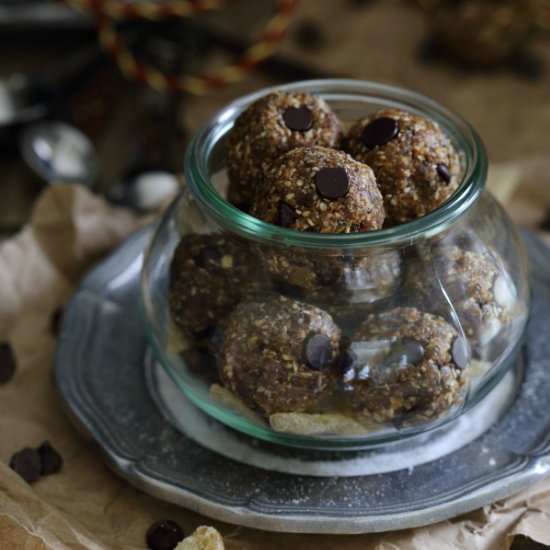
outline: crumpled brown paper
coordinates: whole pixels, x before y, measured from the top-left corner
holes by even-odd
[[[137,490],[108,470],[100,460],[93,444],[76,433],[64,414],[52,380],[51,369],[55,340],[50,327],[52,313],[67,300],[84,271],[144,222],[128,212],[112,207],[82,188],[66,184],[49,188],[37,202],[30,225],[13,239],[0,245],[0,341],[9,340],[17,356],[18,368],[13,379],[0,387],[0,550],[131,550],[145,548],[144,533],[153,520],[168,518],[178,521],[188,535],[200,524],[213,525],[222,532],[227,550],[331,549],[337,547],[341,550],[413,550],[436,548],[489,550],[510,548],[514,534],[522,534],[550,546],[550,478],[512,497],[461,517],[426,527],[391,533],[349,536],[305,535],[270,533],[220,523],[151,497]],[[46,439],[59,449],[65,461],[61,473],[42,478],[31,487],[8,467],[11,454],[25,446],[37,446]]]

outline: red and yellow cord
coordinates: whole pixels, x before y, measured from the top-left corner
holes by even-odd
[[[177,17],[189,17],[196,13],[220,8],[227,4],[229,0],[199,0],[189,1],[181,0],[161,4],[148,2],[133,2],[110,0],[62,0],[73,7],[96,16],[99,30],[99,37],[101,45],[115,60],[125,76],[145,84],[156,90],[202,95],[227,85],[244,79],[255,66],[273,53],[288,27],[297,4],[297,0],[278,0],[275,10],[260,39],[247,50],[239,60],[214,72],[195,75],[171,75],[140,61],[136,57],[120,38],[116,28],[116,21],[132,19],[144,19],[154,21]]]

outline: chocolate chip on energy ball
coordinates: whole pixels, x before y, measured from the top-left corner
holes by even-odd
[[[306,107],[302,106],[297,108],[293,107],[288,107],[283,113],[283,119],[287,128],[293,131],[307,131],[311,129],[313,125],[313,118],[310,110]]]
[[[247,211],[252,203],[257,192],[263,187],[262,182],[266,168],[273,164],[278,164],[281,155],[298,147],[321,146],[332,148],[339,148],[342,135],[340,122],[330,107],[323,99],[307,93],[277,91],[260,98],[246,108],[237,118],[227,137],[227,172],[229,183],[226,199],[233,204],[246,205]]]
[[[345,142],[345,150],[358,161],[367,165],[373,170],[377,185],[384,199],[385,215],[384,225],[389,226],[404,223],[420,217],[432,211],[448,199],[458,187],[461,162],[450,138],[438,124],[430,119],[395,109],[386,109],[361,118],[350,127]],[[445,166],[450,176],[450,182],[446,181],[438,169],[441,164]]]
[[[220,234],[205,235],[187,234],[181,240],[174,252],[170,268],[169,295],[169,304],[172,321],[183,334],[193,339],[198,346],[211,348],[215,347],[217,334],[224,321],[241,299],[249,293],[255,293],[260,283],[258,262],[253,254],[230,238]],[[202,342],[203,337],[208,340]]]
[[[341,272],[338,266],[331,266],[328,264],[321,264],[315,274],[315,280],[318,285],[323,286],[327,286],[335,284],[339,279],[341,275]]]
[[[451,179],[451,175],[448,168],[445,164],[441,163],[437,165],[436,170],[441,179],[446,183],[450,183]]]
[[[23,448],[23,449],[15,453],[10,460],[10,467],[22,477],[29,484],[36,482],[39,478],[41,473],[41,461],[39,453],[35,450],[30,448]]]
[[[16,369],[16,362],[11,346],[6,342],[2,342],[4,343],[0,343],[0,384],[8,382],[12,377]]]
[[[278,215],[279,213],[279,225],[282,227],[288,227],[295,221],[296,215],[293,208],[289,204],[284,201],[280,201],[279,204]]]
[[[399,132],[399,125],[397,121],[392,118],[387,117],[383,117],[374,120],[365,127],[362,133],[361,137],[363,144],[369,148],[373,148],[387,143],[397,136]]]
[[[459,336],[453,341],[451,352],[453,361],[455,365],[459,368],[463,370],[467,368],[469,363],[469,358],[470,354],[468,341],[463,337]]]
[[[282,200],[294,209],[295,216],[289,228],[300,231],[331,233],[347,233],[381,229],[384,219],[383,197],[378,187],[374,174],[369,166],[355,160],[344,152],[317,146],[312,147],[297,147],[281,156],[266,169],[261,187],[255,195],[249,214],[269,223],[279,224],[279,205]]]
[[[343,197],[348,193],[350,185],[349,179],[346,170],[341,167],[336,167],[332,168],[323,168],[315,175],[314,180],[317,191],[324,198],[331,200],[335,200]]]
[[[331,343],[328,337],[324,334],[315,334],[307,339],[304,343],[304,356],[306,364],[313,369],[320,371],[324,370],[327,365],[330,364],[333,358],[333,351]]]
[[[180,526],[176,522],[169,520],[162,520],[152,524],[147,531],[146,536],[146,542],[148,547],[152,550],[173,550],[177,545],[184,538],[184,534]]]
[[[355,342],[379,345],[388,340],[394,340],[394,346],[401,348],[396,354],[396,362],[389,364],[382,357],[380,361],[375,358],[369,362],[368,376],[361,376],[362,372],[352,381],[353,391],[349,394],[350,404],[362,414],[382,423],[402,427],[429,421],[445,414],[453,404],[462,402],[469,377],[468,369],[461,368],[453,359],[453,345],[460,337],[455,328],[441,317],[413,308],[395,308],[368,315],[353,337]],[[469,354],[467,349],[464,357],[460,364],[468,364]],[[463,345],[459,343],[456,347],[461,353]]]
[[[314,354],[315,342],[310,343],[310,360],[317,368],[310,367],[307,350],[308,339],[325,333],[330,342],[330,353],[338,354],[341,332],[329,314],[312,305],[278,295],[264,295],[241,303],[228,320],[222,345],[218,354],[218,365],[221,379],[224,386],[242,399],[247,406],[265,416],[283,412],[306,412],[316,406],[333,391],[336,381],[336,366],[332,360],[328,364],[325,358],[326,352]],[[325,349],[321,338],[320,347]]]
[[[61,455],[58,452],[48,441],[44,441],[37,449],[41,462],[41,475],[49,475],[57,473],[61,470],[63,462]]]

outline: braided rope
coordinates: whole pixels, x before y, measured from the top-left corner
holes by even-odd
[[[100,44],[117,62],[124,75],[130,78],[146,84],[156,90],[201,95],[220,88],[225,85],[242,80],[253,67],[273,53],[284,34],[290,22],[292,14],[297,4],[297,0],[278,0],[277,6],[260,39],[257,43],[251,46],[237,62],[222,68],[211,74],[193,75],[169,75],[149,65],[138,61],[133,54],[121,41],[115,27],[114,21],[104,14],[98,17]]]
[[[175,0],[159,3],[148,1],[142,3],[113,0],[59,0],[82,12],[95,15],[98,23],[100,45],[115,59],[123,74],[129,78],[146,84],[156,90],[201,95],[224,86],[242,80],[259,63],[273,53],[284,34],[289,24],[298,0],[278,0],[276,8],[259,41],[250,47],[236,63],[226,66],[211,74],[191,75],[170,75],[142,62],[138,61],[129,48],[121,41],[115,26],[117,21],[141,19],[156,21],[177,17],[189,17],[196,13],[220,8],[231,0]]]
[[[190,17],[196,13],[215,10],[224,6],[232,0],[173,0],[160,3],[148,1],[142,2],[129,2],[125,0],[60,0],[80,12],[89,13],[99,16],[105,16],[116,21],[143,19],[153,21],[160,21],[169,18]]]

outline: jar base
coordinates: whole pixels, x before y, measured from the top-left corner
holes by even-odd
[[[202,446],[226,457],[258,468],[298,475],[350,477],[361,475],[372,475],[407,469],[432,461],[458,450],[483,434],[506,412],[513,401],[522,379],[524,354],[520,354],[515,364],[482,400],[458,418],[439,428],[389,443],[382,443],[373,448],[372,443],[366,451],[355,445],[334,450],[334,446],[324,447],[321,439],[316,439],[314,447],[299,448],[281,433],[280,440],[262,441],[239,432],[210,417],[184,395],[149,350],[145,359],[145,374],[149,393],[162,414],[181,432]]]

